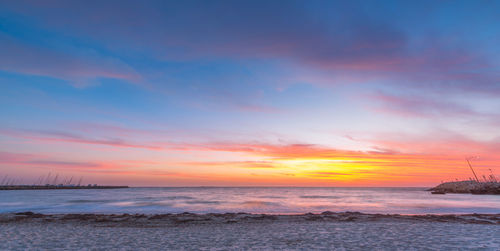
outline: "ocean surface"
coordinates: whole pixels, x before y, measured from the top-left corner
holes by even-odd
[[[204,213],[244,212],[253,213],[286,214],[331,211],[337,212],[346,211],[356,211],[366,213],[431,214],[468,213],[500,213],[500,196],[496,195],[449,194],[443,195],[434,195],[422,188],[290,188],[252,187],[230,188],[205,187],[171,188],[137,188],[98,190],[34,190],[0,191],[0,213],[28,211],[44,213],[177,213],[185,212]]]

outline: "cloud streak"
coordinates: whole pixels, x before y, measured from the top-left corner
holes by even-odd
[[[114,147],[127,148],[140,148],[152,150],[161,150],[165,148],[159,145],[147,144],[139,144],[128,142],[122,139],[116,138],[93,138],[82,136],[76,134],[59,131],[39,131],[17,130],[4,130],[0,132],[1,133],[10,136],[29,139],[33,139],[41,141],[50,142],[54,142],[73,143],[80,144],[101,145]]]
[[[75,50],[65,52],[39,46],[27,44],[0,32],[0,47],[4,48],[0,52],[0,70],[28,74],[52,77],[62,79],[77,87],[83,87],[94,84],[100,78],[109,78],[125,80],[132,82],[137,82],[140,78],[139,74],[129,66],[117,59],[99,55],[96,51],[91,49]]]

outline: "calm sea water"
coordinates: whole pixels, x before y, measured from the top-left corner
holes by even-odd
[[[421,188],[263,188],[259,187],[247,188],[138,188],[103,190],[41,190],[19,191],[0,191],[0,212],[10,212],[31,211],[45,213],[177,213],[184,212],[207,213],[241,212],[258,213],[284,214],[331,211],[357,211],[367,213],[434,214],[457,213],[500,213],[500,196],[492,195],[451,194],[441,195],[433,195]]]

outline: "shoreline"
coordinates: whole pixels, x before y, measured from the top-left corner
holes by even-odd
[[[500,225],[500,213],[494,214],[419,214],[415,215],[393,214],[372,214],[356,212],[333,212],[328,211],[316,214],[312,213],[298,214],[267,214],[237,213],[215,213],[199,214],[186,212],[182,213],[152,214],[116,214],[82,213],[56,214],[45,214],[30,212],[6,213],[0,213],[0,225],[3,223],[23,223],[27,222],[48,223],[65,223],[69,222],[90,223],[104,223],[113,224],[116,226],[125,225],[141,226],[183,224],[217,224],[240,223],[259,223],[282,222],[335,222],[339,223],[344,222],[408,222],[419,223],[430,222],[451,223]]]

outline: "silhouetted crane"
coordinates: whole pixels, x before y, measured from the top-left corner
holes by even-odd
[[[479,180],[470,162],[471,158],[472,159],[476,157],[468,157],[470,158],[466,158],[466,160],[475,178],[478,183],[479,181]]]

